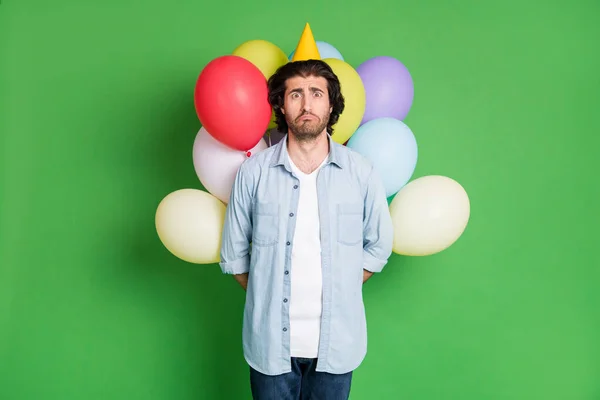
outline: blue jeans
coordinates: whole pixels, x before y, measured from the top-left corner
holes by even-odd
[[[293,357],[291,362],[292,372],[275,376],[264,375],[250,367],[251,392],[254,400],[345,400],[349,398],[352,376],[352,371],[345,374],[333,374],[315,371],[317,359],[297,358]]]

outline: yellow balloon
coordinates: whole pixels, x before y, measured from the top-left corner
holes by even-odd
[[[279,47],[269,41],[261,40],[251,40],[245,42],[239,46],[233,51],[233,55],[239,56],[251,62],[262,72],[266,79],[270,78],[278,68],[288,62],[288,57]]]
[[[410,256],[423,256],[430,255],[440,252],[455,243],[465,230],[470,216],[470,203],[468,195],[462,186],[452,179],[444,176],[431,175],[419,178],[407,184],[396,194],[389,207],[394,229],[393,251],[398,254]]]
[[[226,205],[209,193],[194,189],[181,189],[167,195],[160,203],[156,211],[155,220],[156,229],[159,237],[164,246],[174,255],[184,261],[197,264],[208,264],[220,262],[220,254],[221,238],[225,215]]]
[[[351,137],[360,125],[365,111],[366,101],[366,94],[362,80],[356,70],[349,64],[343,60],[331,58],[322,60],[329,65],[337,76],[340,82],[342,95],[345,97],[345,108],[338,121],[333,127],[333,132],[332,139],[338,143],[343,144]]]

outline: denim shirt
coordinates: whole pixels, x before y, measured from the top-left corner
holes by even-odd
[[[268,376],[291,372],[289,304],[293,274],[290,268],[300,184],[291,169],[287,153],[287,136],[278,143],[245,160],[237,171],[226,213],[222,236],[220,268],[224,274],[249,273],[243,317],[242,341],[245,360],[254,369]],[[361,155],[329,138],[330,148],[328,159],[318,172],[317,185],[322,251],[322,310],[320,338],[316,370],[336,374],[349,372],[358,367],[366,355],[367,343],[366,317],[362,294],[363,269],[376,273],[382,270],[392,252],[393,226],[382,181],[369,161]]]

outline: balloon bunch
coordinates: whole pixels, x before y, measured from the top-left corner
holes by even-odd
[[[251,40],[243,43],[230,54],[218,57],[209,62],[199,74],[194,91],[194,105],[201,125],[194,142],[192,152],[195,172],[206,190],[180,189],[168,195],[159,203],[155,218],[157,232],[162,243],[172,254],[185,261],[200,264],[218,263],[225,210],[237,171],[245,159],[277,143],[286,133],[277,132],[273,111],[268,101],[267,79],[281,66],[290,61],[320,59],[327,63],[338,77],[345,100],[345,108],[334,128],[333,140],[350,148],[368,158],[382,177],[387,197],[395,196],[389,205],[394,227],[394,253],[406,255],[430,255],[446,249],[461,236],[468,222],[470,211],[469,199],[463,187],[452,179],[444,176],[425,176],[409,182],[417,163],[417,142],[411,129],[403,122],[412,107],[414,90],[412,78],[407,68],[397,59],[387,56],[372,57],[354,69],[335,47],[326,42],[315,40],[307,23],[296,48],[288,57],[278,46],[264,40]]]

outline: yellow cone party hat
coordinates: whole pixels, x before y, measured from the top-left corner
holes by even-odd
[[[305,27],[296,49],[292,59],[292,61],[306,60],[313,59],[321,59],[316,42],[314,38],[310,27],[308,23],[306,23]]]

